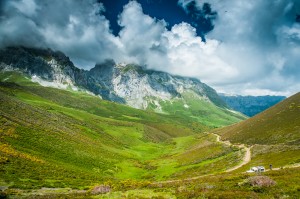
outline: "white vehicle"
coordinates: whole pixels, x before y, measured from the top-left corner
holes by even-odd
[[[257,166],[255,167],[251,167],[250,170],[246,171],[248,173],[260,172],[264,172],[265,171],[265,167],[261,166]]]

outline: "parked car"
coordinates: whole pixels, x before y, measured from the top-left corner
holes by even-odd
[[[261,166],[257,166],[255,167],[251,167],[250,170],[246,171],[248,173],[261,172],[265,172],[265,167]]]

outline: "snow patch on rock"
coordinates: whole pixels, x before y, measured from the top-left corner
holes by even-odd
[[[137,108],[142,109],[146,109],[153,98],[157,98],[163,100],[170,100],[173,96],[168,92],[161,89],[155,89],[155,82],[151,82],[152,80],[146,75],[140,75],[137,71],[129,71],[123,74],[116,72],[112,82],[113,84],[113,89],[115,94],[125,99],[128,105]],[[154,102],[152,103],[156,103],[157,107],[160,107],[158,101]]]
[[[240,112],[229,109],[225,109],[228,111],[236,114],[240,114]]]
[[[187,108],[188,110],[189,106],[190,105],[185,104],[184,103],[184,108]]]
[[[52,81],[54,82],[44,80],[39,77],[35,75],[33,75],[31,79],[32,82],[34,82],[38,83],[43,86],[46,87],[51,87],[55,88],[64,89],[70,88],[74,91],[78,91],[79,89],[75,86],[71,84],[61,84],[63,83]]]

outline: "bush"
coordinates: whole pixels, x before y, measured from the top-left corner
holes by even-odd
[[[0,199],[6,199],[7,197],[6,193],[5,193],[0,190]]]
[[[276,182],[267,176],[254,176],[247,179],[248,184],[252,185],[250,186],[259,187],[268,187],[272,186],[276,184]]]
[[[108,185],[99,185],[95,186],[91,191],[91,194],[95,195],[99,194],[103,194],[107,193],[111,191],[111,187]]]

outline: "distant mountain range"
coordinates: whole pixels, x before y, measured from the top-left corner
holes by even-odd
[[[63,52],[55,52],[50,49],[37,49],[21,47],[9,47],[0,51],[0,70],[5,71],[12,71],[16,70],[30,76],[32,80],[42,85],[74,90],[81,90],[98,96],[103,99],[128,105],[135,108],[176,115],[178,114],[192,117],[201,118],[200,120],[210,126],[218,126],[227,125],[245,117],[238,113],[229,109],[225,102],[219,96],[214,89],[194,78],[176,76],[163,72],[148,70],[141,66],[130,64],[117,64],[113,61],[109,60],[102,64],[98,64],[93,68],[89,70],[78,69]]]
[[[268,96],[270,95],[264,96],[239,96],[241,95],[230,96],[223,94],[219,94],[222,99],[223,100],[224,100],[229,107],[246,115],[250,117],[251,117],[267,109],[281,101],[287,98],[284,96]]]

